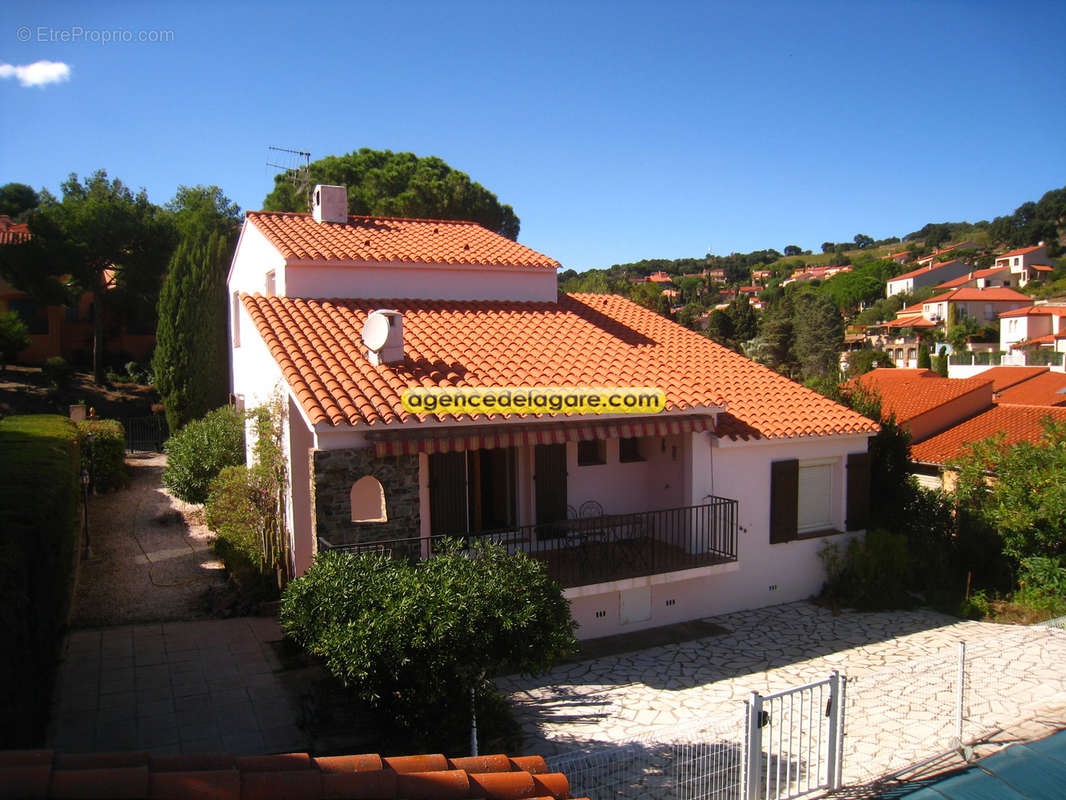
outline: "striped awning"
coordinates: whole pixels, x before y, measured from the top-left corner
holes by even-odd
[[[660,417],[607,422],[558,422],[535,425],[504,425],[455,428],[439,431],[422,429],[414,431],[368,431],[367,438],[374,442],[377,456],[425,453],[438,453],[528,445],[562,443],[581,440],[673,435],[713,430],[714,424],[711,415]]]

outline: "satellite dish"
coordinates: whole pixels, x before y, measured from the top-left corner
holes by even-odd
[[[390,321],[386,316],[372,311],[368,316],[362,329],[362,340],[371,352],[377,352],[386,344],[390,327]]]

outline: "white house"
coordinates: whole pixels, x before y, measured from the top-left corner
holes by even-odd
[[[935,286],[939,284],[965,275],[970,271],[971,267],[963,262],[954,260],[934,264],[916,269],[886,281],[886,296],[890,297],[897,294],[912,293],[917,289],[927,286]]]
[[[1042,242],[1036,246],[1017,249],[996,257],[994,266],[998,268],[1009,268],[1011,274],[1017,276],[1018,286],[1025,286],[1030,280],[1044,278],[1055,269],[1050,265],[1045,244]]]
[[[1054,370],[1062,371],[1066,349],[1066,305],[1051,303],[1044,301],[1000,314],[1000,349],[1005,352],[1003,363],[1007,364],[1037,366],[1049,366]]]
[[[825,576],[818,554],[828,540],[840,542],[865,527],[869,476],[866,445],[877,426],[869,420],[618,295],[558,295],[555,260],[468,222],[349,217],[344,187],[316,187],[314,214],[249,212],[230,270],[233,393],[248,407],[280,395],[285,406],[284,436],[290,491],[286,509],[293,573],[305,571],[319,548],[336,547],[426,558],[443,534],[487,537],[540,559],[565,588],[581,637],[587,638],[800,599],[818,591]],[[400,405],[404,389],[416,387],[656,387],[665,392],[666,409],[658,415],[411,414]]]
[[[964,287],[948,291],[930,298],[922,303],[922,314],[925,319],[935,323],[946,323],[949,318],[952,308],[956,318],[971,317],[981,325],[996,324],[1001,313],[1028,306],[1031,302],[1031,298],[1010,288],[993,288],[983,289]]]

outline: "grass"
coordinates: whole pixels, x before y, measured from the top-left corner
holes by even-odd
[[[838,256],[836,252],[820,253],[803,256],[785,257],[762,268],[774,269],[788,263],[793,263],[798,260],[809,266],[819,266],[827,264]],[[852,262],[861,256],[867,256],[875,258],[882,258],[886,256],[906,249],[907,245],[903,243],[898,243],[869,249],[860,249],[856,248],[845,251],[844,255]]]

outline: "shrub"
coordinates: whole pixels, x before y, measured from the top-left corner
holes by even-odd
[[[244,430],[244,416],[232,406],[225,406],[209,413],[199,420],[191,422],[168,439],[164,447],[167,457],[167,464],[162,477],[164,485],[179,498],[189,503],[202,503],[207,500],[210,484],[224,467],[242,464],[245,459]]]
[[[495,691],[489,678],[514,671],[531,673],[546,670],[575,647],[569,607],[558,584],[548,578],[538,562],[524,554],[507,555],[500,546],[479,544],[470,552],[453,542],[432,558],[415,564],[374,554],[321,553],[307,572],[285,587],[280,615],[283,629],[308,651],[323,658],[329,671],[359,697],[377,708],[419,746],[438,746],[469,730],[471,692],[483,703],[490,704]]]
[[[830,543],[819,553],[827,571],[827,580],[823,593],[824,598],[836,604],[867,610],[908,607],[915,605],[915,599],[907,592],[912,580],[911,568],[913,563],[909,552],[906,535],[880,530],[871,530],[862,538],[851,539],[842,555],[838,544]]]
[[[62,357],[57,356],[47,359],[42,369],[44,375],[53,387],[58,390],[63,390],[69,387],[73,377],[73,369]]]
[[[0,368],[14,360],[18,353],[30,344],[29,329],[16,312],[12,311],[0,312]]]
[[[67,418],[51,415],[25,415],[0,419],[0,626],[4,633],[4,647],[0,649],[0,747],[37,747],[42,741],[61,632],[65,626],[77,553],[80,476],[76,426]]]
[[[129,477],[125,462],[126,444],[125,431],[121,423],[115,420],[93,419],[77,423],[81,456],[81,465],[92,477],[94,491],[101,492],[113,491],[127,485]],[[90,432],[93,437],[91,446],[88,439]]]

